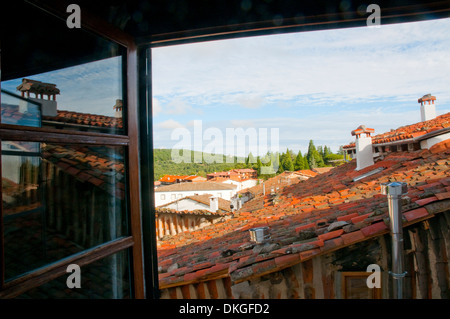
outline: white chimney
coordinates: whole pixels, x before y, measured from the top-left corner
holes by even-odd
[[[42,116],[57,116],[57,108],[56,95],[60,93],[60,89],[56,88],[56,84],[49,83],[45,83],[40,81],[23,78],[21,84],[17,88],[21,93],[22,97],[26,97],[30,99],[41,104],[41,112]],[[29,93],[35,94],[35,97],[31,97]]]
[[[218,197],[212,196],[210,198],[210,211],[215,212],[217,212],[219,208]]]
[[[122,115],[123,103],[121,99],[116,99],[116,103],[113,107],[113,108],[115,111],[115,118],[122,118]]]
[[[421,97],[423,98],[418,99],[418,103],[422,104],[421,105],[420,109],[421,113],[421,121],[425,121],[433,119],[436,117],[436,112],[435,103],[436,97],[431,95],[432,94],[428,94]]]
[[[363,125],[360,125],[357,129],[351,132],[352,136],[356,136],[355,149],[356,147],[356,157],[357,165],[356,170],[358,171],[363,169],[374,164],[372,146],[372,138],[369,134],[374,133],[374,128],[367,128]]]

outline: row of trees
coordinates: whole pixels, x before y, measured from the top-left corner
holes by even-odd
[[[308,147],[308,151],[304,156],[300,151],[296,154],[287,148],[285,153],[272,153],[268,152],[264,157],[257,156],[256,160],[251,152],[246,159],[246,167],[258,170],[258,175],[263,178],[268,178],[285,171],[293,171],[309,169],[320,167],[336,166],[344,162],[343,152],[342,147],[337,153],[333,153],[328,146],[320,146],[316,147],[311,139]]]
[[[258,170],[258,177],[266,179],[285,171],[294,171],[314,168],[318,167],[335,166],[343,163],[343,154],[342,147],[336,154],[332,153],[329,147],[325,146],[318,146],[317,149],[311,139],[308,147],[308,151],[304,156],[300,151],[296,154],[288,148],[285,153],[273,153],[269,152],[264,156],[258,156],[255,158],[251,152],[246,159],[237,157],[229,159],[223,156],[221,163],[214,163],[204,160],[199,163],[195,160],[195,156],[203,160],[208,154],[199,152],[187,151],[190,155],[187,162],[175,163],[172,158],[172,150],[166,149],[154,149],[154,178],[157,180],[166,174],[177,175],[197,175],[205,177],[207,173],[222,171],[226,171],[237,168],[252,168]]]

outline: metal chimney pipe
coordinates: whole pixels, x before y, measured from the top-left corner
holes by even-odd
[[[402,182],[381,183],[381,193],[387,195],[390,221],[390,227],[392,239],[392,271],[389,272],[393,279],[393,294],[395,299],[403,299],[403,294],[404,278],[407,272],[404,269],[404,258],[403,235],[401,201],[401,196],[407,193],[407,184]]]

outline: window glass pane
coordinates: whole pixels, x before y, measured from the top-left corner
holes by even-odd
[[[123,133],[124,125],[122,117],[124,107],[122,92],[122,56],[118,56],[110,58],[44,73],[2,82],[1,123],[69,130],[118,134]],[[13,99],[11,93],[23,97]],[[4,95],[9,97],[4,101]]]
[[[126,215],[124,163],[124,147],[69,145],[46,143],[2,141],[2,194],[4,245],[6,281],[24,273],[97,245],[129,234]]]
[[[6,91],[2,90],[0,99],[1,103],[1,123],[6,124],[11,124],[24,126],[41,127],[41,104],[27,99],[21,98],[20,96],[10,93]]]
[[[68,278],[70,283],[74,282],[70,276],[75,272],[71,272],[43,285],[33,289],[17,297],[20,299],[129,299],[131,296],[129,250],[125,250],[80,268],[80,288],[68,288],[67,283]]]

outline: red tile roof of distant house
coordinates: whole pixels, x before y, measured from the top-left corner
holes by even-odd
[[[195,182],[201,182],[206,181],[206,178],[201,176],[191,175],[192,176],[188,176],[184,178],[183,179],[183,180]]]
[[[202,191],[225,190],[233,190],[237,187],[234,185],[226,184],[222,183],[218,183],[206,181],[201,183],[178,183],[170,185],[162,186],[158,187],[154,192],[162,192],[183,191]]]
[[[266,195],[259,194],[249,202],[263,203],[259,208],[249,211],[245,207],[226,220],[193,232],[177,235],[159,243],[158,257],[161,270],[159,276],[160,289],[228,276],[236,283],[283,269],[317,256],[370,238],[388,233],[388,212],[386,196],[381,194],[380,183],[392,181],[400,181],[408,183],[408,193],[403,197],[402,208],[406,226],[430,218],[435,214],[448,210],[450,206],[450,139],[434,145],[430,150],[391,153],[371,166],[359,171],[355,171],[356,165],[355,160],[334,168],[328,172],[298,183],[281,188],[276,194],[272,195],[266,189]],[[257,226],[269,226],[271,239],[263,253],[254,243],[250,242],[249,229]],[[383,168],[380,172],[357,181],[353,179],[376,168]],[[174,263],[183,269],[183,273],[166,270]]]
[[[300,173],[298,174],[304,175],[308,177],[314,177],[318,175],[318,173],[313,171],[309,169],[305,170],[299,170],[294,172],[296,173]]]
[[[245,169],[233,169],[232,171],[239,173],[253,173],[257,172],[256,170],[248,168],[243,168]]]
[[[177,181],[183,179],[189,176],[185,175],[165,175],[158,180],[161,182],[172,183],[176,183]]]
[[[417,138],[426,134],[450,127],[450,112],[439,116],[431,120],[416,123],[411,125],[403,126],[397,129],[391,131],[376,135],[372,137],[372,144],[376,144],[389,143],[397,141]],[[351,143],[343,147],[346,149],[355,147],[355,143]]]

